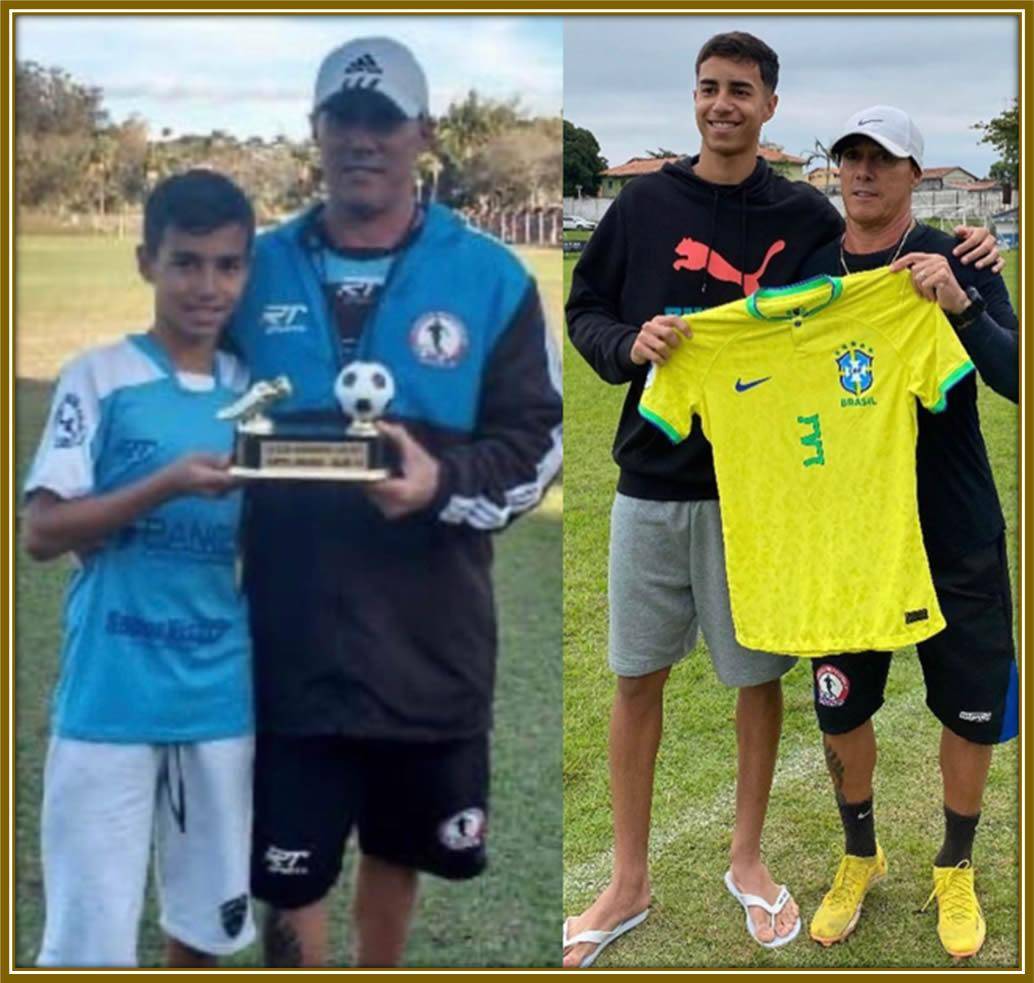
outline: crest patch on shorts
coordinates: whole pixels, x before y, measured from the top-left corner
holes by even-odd
[[[220,915],[223,928],[229,937],[234,938],[240,933],[243,927],[248,908],[248,897],[245,893],[225,902],[220,907]]]
[[[444,821],[439,828],[439,839],[448,849],[457,851],[473,849],[482,845],[484,841],[485,823],[485,814],[480,808],[473,807],[464,810]]]
[[[824,706],[831,707],[839,707],[844,704],[850,691],[850,684],[846,675],[834,666],[824,663],[816,672],[816,684],[819,703]]]

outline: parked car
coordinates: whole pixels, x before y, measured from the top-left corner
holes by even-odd
[[[586,219],[577,216],[565,214],[563,217],[563,230],[592,230],[596,228],[596,223]]]

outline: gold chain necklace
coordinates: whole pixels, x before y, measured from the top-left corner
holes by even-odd
[[[907,237],[916,226],[916,221],[913,216],[910,222],[897,246],[895,251],[889,262],[883,265],[891,265],[897,259],[901,252]],[[840,242],[840,262],[845,274],[850,275],[852,271],[848,267],[846,263],[844,249],[844,240],[846,237],[846,231]]]

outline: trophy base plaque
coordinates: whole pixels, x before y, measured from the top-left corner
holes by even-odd
[[[241,478],[251,480],[290,480],[352,482],[375,482],[398,474],[397,454],[393,445],[372,427],[370,432],[356,432],[341,420],[319,421],[282,417],[269,422],[266,433],[239,427],[235,438],[234,459],[229,473]]]

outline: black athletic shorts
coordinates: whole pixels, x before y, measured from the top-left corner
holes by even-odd
[[[927,705],[942,724],[954,733],[976,744],[998,744],[1014,738],[1018,731],[1018,683],[1013,634],[1011,594],[1003,533],[998,540],[939,567],[930,566],[937,595],[947,628],[916,646],[927,690]],[[830,734],[847,733],[867,721],[883,704],[885,685],[891,661],[891,652],[861,652],[813,659],[814,703],[821,731]]]
[[[489,775],[488,735],[459,741],[416,743],[323,736],[305,737],[259,734],[256,743],[251,881],[253,896],[278,908],[291,909],[313,903],[326,895],[340,874],[347,837],[357,826],[361,852],[397,864],[451,879],[473,878],[485,868]]]

